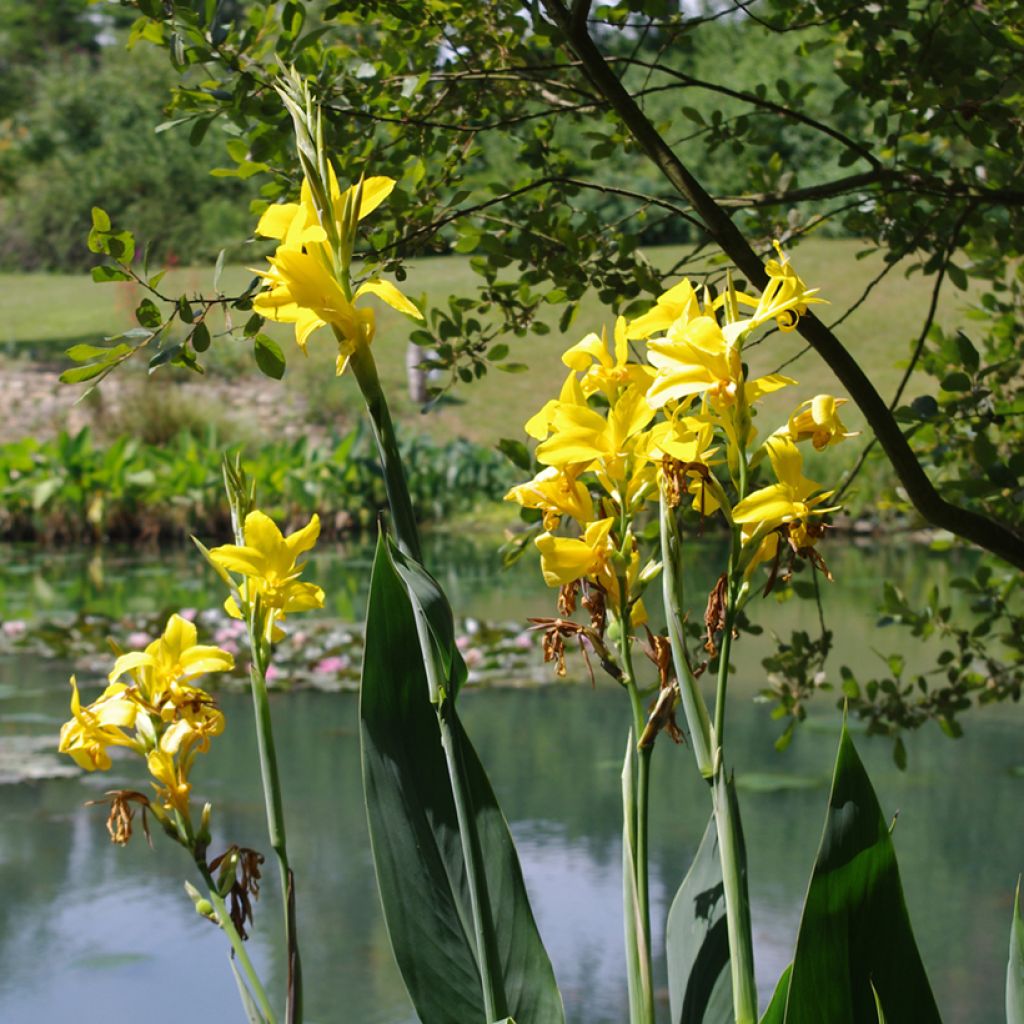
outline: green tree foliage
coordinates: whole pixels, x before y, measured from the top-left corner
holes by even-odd
[[[1019,334],[1023,325],[1017,265],[1024,246],[1020,64],[1021,8],[1008,0],[975,5],[848,4],[845,0],[779,0],[703,6],[583,0],[473,4],[452,0],[304,4],[252,1],[228,18],[216,4],[140,0],[132,35],[163,45],[180,76],[169,114],[195,141],[220,125],[235,136],[220,174],[257,179],[266,203],[295,194],[299,177],[288,124],[270,86],[286,66],[311,78],[323,107],[325,140],[343,179],[385,172],[401,184],[368,236],[370,269],[403,277],[405,260],[425,252],[467,252],[481,280],[476,295],[454,296],[413,336],[454,379],[472,380],[508,357],[508,337],[549,330],[535,315],[547,303],[561,308],[560,329],[569,330],[580,296],[592,289],[616,312],[635,313],[682,273],[718,285],[717,265],[731,261],[755,287],[764,284],[763,256],[773,236],[792,249],[809,230],[852,233],[885,257],[885,268],[857,302],[870,302],[872,289],[886,274],[920,273],[933,281],[933,299],[915,338],[891,338],[894,360],[909,355],[906,377],[895,394],[880,396],[843,325],[850,310],[828,308],[829,323],[804,315],[797,328],[861,410],[900,482],[899,500],[930,522],[1023,569]],[[934,328],[934,312],[943,290],[965,288],[973,276],[988,290],[963,331],[947,336]],[[688,240],[689,249],[669,267],[641,245],[660,239]],[[914,371],[930,374],[935,384],[923,390]]]
[[[152,243],[154,256],[171,261],[211,259],[227,240],[242,240],[250,230],[248,204],[251,190],[240,180],[224,181],[210,177],[209,166],[220,161],[224,140],[211,135],[194,148],[185,133],[154,132],[174,76],[171,70],[153,61],[146,49],[125,50],[123,44],[109,44],[98,54],[85,47],[52,53],[31,73],[31,95],[17,115],[16,141],[3,151],[8,187],[0,198],[0,268],[15,270],[88,267],[94,261],[85,244],[92,206],[107,204],[132,225],[140,246]]]

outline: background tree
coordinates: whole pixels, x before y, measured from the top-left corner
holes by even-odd
[[[251,2],[228,15],[218,4],[141,2],[132,34],[163,45],[181,77],[170,104],[170,115],[197,140],[214,124],[226,126],[231,166],[216,173],[256,178],[268,203],[295,191],[298,173],[270,82],[288,64],[314,80],[324,106],[326,138],[343,177],[387,172],[404,185],[370,235],[369,268],[403,275],[403,262],[420,253],[467,252],[481,280],[476,296],[453,296],[414,337],[434,364],[467,381],[504,358],[507,336],[549,329],[536,315],[544,303],[562,306],[561,329],[570,328],[579,298],[591,288],[614,310],[633,313],[680,273],[716,281],[714,254],[736,265],[755,286],[764,283],[761,257],[775,236],[792,249],[811,229],[851,234],[884,256],[884,267],[856,304],[895,268],[932,277],[932,303],[915,339],[891,338],[894,356],[911,349],[905,378],[895,394],[882,397],[841,336],[848,310],[830,310],[830,326],[808,315],[797,328],[859,406],[920,516],[1021,569],[1024,565],[1020,504],[1019,360],[1021,216],[1021,12],[1012,2],[860,5],[833,0],[793,3],[769,0],[680,9],[673,4],[564,2],[470,4],[452,0],[306,4]],[[932,322],[941,292],[966,286],[973,276],[987,287],[970,331],[945,335]],[[689,250],[670,266],[655,266],[641,242],[685,239]],[[936,377],[934,392],[905,403],[906,384],[915,369]],[[985,675],[948,681],[955,701],[988,683]],[[1020,696],[1015,675],[1006,695]]]

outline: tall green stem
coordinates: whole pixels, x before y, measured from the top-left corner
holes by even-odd
[[[655,1024],[652,979],[648,852],[650,768],[653,745],[647,745],[636,750],[637,768],[635,779],[629,772],[624,779],[625,786],[633,785],[632,792],[624,792],[624,842],[630,844],[629,857],[624,861],[633,872],[632,889],[636,899],[637,923],[635,943],[640,978],[630,978],[635,990],[631,997],[632,1024]],[[622,669],[622,678],[630,699],[633,718],[632,738],[634,743],[643,735],[646,718],[632,662],[629,614],[624,608],[620,622],[619,650]],[[620,593],[626,594],[626,581],[620,577]],[[635,930],[627,925],[627,937]],[[632,912],[627,898],[626,914]]]
[[[196,858],[196,864],[206,883],[210,900],[214,908],[218,923],[227,936],[235,956],[241,968],[251,994],[258,1004],[267,1024],[275,1024],[276,1018],[266,992],[250,959],[244,942],[235,927],[225,903],[207,866],[201,858]]]
[[[738,804],[732,779],[726,776],[724,766],[720,766],[713,782],[712,792],[726,909],[735,1020],[737,1024],[757,1024],[757,997],[754,967],[749,895],[747,884],[746,862]]]
[[[719,665],[715,703],[713,800],[725,899],[735,1019],[737,1024],[757,1024],[757,1000],[749,899],[745,858],[738,804],[732,779],[727,770],[724,754],[725,712],[733,631],[736,617],[736,600],[742,578],[738,563],[741,549],[741,530],[734,526],[726,587],[724,623],[719,654]],[[740,452],[740,490],[746,489],[745,454]]]
[[[417,602],[412,602],[431,698],[435,703],[441,743],[445,755],[459,829],[473,924],[474,938],[487,1024],[507,1016],[508,1010],[498,947],[472,798],[467,786],[458,731],[453,724],[454,706],[445,681],[436,678],[436,667],[428,625]],[[421,544],[393,425],[372,354],[368,346],[359,344],[351,357],[350,363],[366,404],[381,462],[395,534],[400,548],[422,564]]]
[[[727,577],[725,619],[720,651],[713,730],[710,723],[707,706],[689,667],[682,630],[684,618],[682,557],[675,518],[663,495],[661,513],[664,599],[675,668],[698,769],[711,785],[725,901],[736,1024],[753,1024],[757,1019],[757,1003],[749,902],[741,824],[733,783],[727,774],[723,750],[725,731],[725,712],[738,582],[738,561],[741,538],[738,528],[734,531]],[[742,487],[746,484],[745,461],[741,456],[739,475]]]
[[[295,905],[294,878],[288,859],[282,793],[278,769],[266,680],[266,664],[263,658],[254,658],[250,679],[255,715],[258,748],[269,838],[278,862],[282,895],[285,927],[285,940],[288,960],[285,1017],[286,1024],[302,1024],[302,982],[301,963],[298,944]],[[254,653],[262,638],[253,635]]]
[[[710,719],[706,703],[689,665],[683,632],[684,612],[684,579],[681,547],[675,516],[663,494],[660,504],[660,518],[663,571],[663,597],[676,677],[679,683],[682,704],[698,769],[707,780],[713,775]]]
[[[368,345],[359,345],[351,357],[350,364],[366,404],[382,467],[394,531],[400,548],[421,564],[422,554],[418,529],[409,493],[406,477],[389,410],[380,382],[372,352]]]
[[[294,881],[288,858],[282,792],[276,754],[266,678],[270,655],[270,646],[266,636],[267,626],[257,601],[248,609],[247,630],[252,660],[250,680],[256,728],[257,742],[269,840],[278,862],[282,897],[287,968],[285,1024],[301,1024],[303,1013],[302,975],[297,933]],[[233,522],[237,544],[244,545],[244,517],[233,503]]]

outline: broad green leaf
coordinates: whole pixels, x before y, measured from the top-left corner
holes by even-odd
[[[1024,920],[1021,915],[1020,897],[1021,891],[1020,879],[1018,879],[1014,903],[1006,986],[1006,1012],[1007,1024],[1024,1024]]]
[[[728,966],[729,952],[723,881],[719,857],[716,824],[713,814],[691,865],[672,903],[667,920],[665,944],[668,973],[671,1024],[728,1024],[733,1018],[732,985]]]
[[[412,603],[405,583],[392,560],[387,540],[379,540],[370,585],[360,706],[363,776],[372,849],[391,944],[422,1024],[488,1024],[483,1005],[460,833],[435,707],[430,703]],[[565,1019],[551,966],[537,931],[511,837],[486,776],[449,699],[444,706],[481,848],[509,1015],[520,1021],[561,1023]]]
[[[771,1000],[760,1020],[760,1024],[783,1024],[791,974],[793,965],[788,965],[781,976]]]
[[[878,1019],[876,1002],[889,1020],[936,1024],[940,1018],[911,929],[890,832],[864,767],[844,726],[841,736],[824,831],[803,911],[786,1005],[785,1024],[857,1024]]]
[[[416,561],[406,556],[388,541],[390,556],[395,568],[406,584],[409,595],[428,626],[432,646],[437,664],[437,678],[448,690],[453,700],[467,677],[465,664],[455,643],[454,618],[448,601],[436,580]]]

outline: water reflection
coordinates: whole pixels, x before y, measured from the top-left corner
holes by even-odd
[[[123,851],[108,845],[99,809],[85,810],[81,802],[115,781],[83,778],[0,788],[0,879],[5,905],[0,932],[0,1020],[11,1021],[130,1019],[141,1005],[152,1022],[235,1019],[239,1014],[222,941],[212,926],[196,918],[180,886],[188,867],[183,854],[160,841],[152,852],[139,840]],[[620,839],[617,816],[619,761],[628,711],[619,692],[578,688],[466,694],[465,715],[517,838],[542,933],[549,944],[572,1022],[619,1024],[626,1016],[621,951]],[[890,767],[887,748],[861,740],[887,814],[903,808],[895,834],[913,919],[947,1022],[998,1019],[1012,884],[1021,867],[1018,826],[1020,783],[1005,770],[1019,757],[1019,717],[985,716],[959,744],[911,742],[911,770],[903,776]],[[355,701],[351,696],[304,693],[278,698],[279,747],[288,752],[285,764],[293,859],[297,870],[311,1021],[398,1024],[413,1020],[389,951],[373,885],[361,800]],[[792,950],[806,877],[818,842],[834,733],[810,730],[800,734],[780,764],[790,771],[822,777],[822,788],[744,793],[759,981],[765,999]],[[655,949],[660,960],[667,903],[698,843],[708,812],[707,795],[693,774],[688,751],[664,745],[655,758],[654,789],[660,799],[652,840]],[[225,839],[265,847],[248,707],[241,697],[225,697],[229,726],[204,767],[198,786],[217,808],[215,847]],[[780,769],[762,711],[745,702],[737,704],[733,728],[740,772]],[[272,877],[268,878],[252,942],[257,962],[267,967],[275,938],[267,934],[278,903]],[[282,979],[270,973],[270,983],[279,993]]]
[[[145,1020],[163,1022],[241,1019],[220,934],[194,914],[181,886],[189,868],[185,854],[159,839],[151,852],[140,838],[122,851],[107,843],[101,809],[83,809],[83,801],[114,785],[141,785],[135,766],[123,761],[122,778],[83,777],[0,787],[0,963],[0,1020],[7,1022]],[[462,712],[517,839],[542,934],[549,946],[572,1023],[620,1024],[627,1016],[621,938],[619,775],[629,712],[624,696],[611,688],[466,691]],[[1021,780],[1008,770],[1022,762],[1019,709],[1000,709],[970,718],[966,738],[953,744],[935,734],[911,738],[907,773],[893,769],[887,744],[858,739],[886,814],[900,813],[895,835],[912,921],[947,1023],[999,1021],[1013,884],[1024,865],[1020,843]],[[299,900],[310,1022],[413,1024],[413,1015],[391,957],[374,887],[360,787],[356,701],[351,695],[308,692],[274,696]],[[730,725],[738,773],[783,772],[821,782],[817,788],[743,791],[759,987],[765,1001],[792,952],[807,877],[819,839],[836,734],[826,703],[783,756],[771,747],[778,728],[748,697],[758,687],[756,644],[748,644]],[[709,812],[707,792],[693,771],[690,752],[661,741],[654,760],[655,812],[651,845],[656,959],[660,966],[666,908],[698,844]],[[223,695],[229,725],[196,777],[197,796],[216,805],[215,851],[228,841],[266,849],[250,710],[244,697]],[[4,602],[32,601],[41,571],[55,605],[72,600],[98,611],[200,603],[207,598],[201,568],[189,579],[182,555],[181,576],[104,561],[101,588],[87,562],[64,571],[35,564],[20,592],[8,579]],[[55,730],[67,713],[67,666],[0,660],[0,735]],[[840,656],[857,665],[870,647],[887,648],[889,635],[873,629],[858,577],[875,580],[895,566],[839,552],[830,560],[843,582],[828,592],[828,611],[843,628]],[[521,616],[547,596],[531,565],[496,588],[487,561],[448,579],[457,607],[495,618]],[[252,943],[254,957],[279,994],[275,879],[269,870]],[[364,594],[365,552],[352,551],[326,570],[355,613]],[[948,566],[918,557],[903,563],[905,589],[921,591]],[[764,609],[781,632],[811,613],[797,604]],[[663,998],[666,981],[661,967],[655,983]]]

